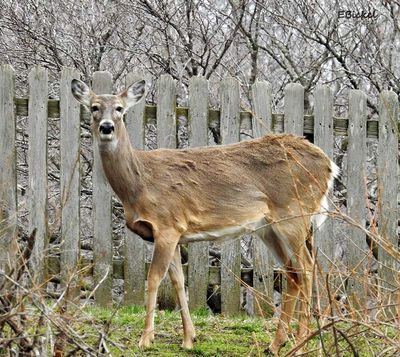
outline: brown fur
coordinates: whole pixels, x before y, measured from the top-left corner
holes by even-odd
[[[329,159],[317,148],[304,139],[291,135],[268,135],[259,139],[218,147],[208,147],[196,149],[175,150],[161,149],[147,152],[128,150],[125,141],[120,141],[116,157],[110,153],[102,154],[103,167],[112,187],[123,203],[130,220],[142,219],[150,222],[155,231],[159,231],[164,225],[173,227],[182,234],[220,228],[241,223],[263,215],[271,222],[285,219],[289,215],[311,214],[317,212],[322,196],[326,192],[328,180],[331,174]]]

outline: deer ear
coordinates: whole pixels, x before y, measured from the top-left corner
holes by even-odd
[[[138,102],[144,95],[145,91],[145,80],[141,80],[136,82],[135,82],[127,88],[124,92],[120,94],[120,97],[125,101],[126,105],[127,109],[128,108],[132,106]]]
[[[79,102],[87,107],[89,107],[90,103],[91,92],[89,87],[83,82],[79,80],[75,79],[73,79],[71,83],[71,91],[73,95]]]

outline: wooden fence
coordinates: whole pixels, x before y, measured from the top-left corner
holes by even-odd
[[[304,115],[304,88],[298,84],[289,84],[285,90],[284,114],[273,114],[271,110],[272,95],[270,85],[262,80],[252,86],[253,111],[240,111],[240,90],[238,81],[233,78],[222,79],[220,87],[220,109],[208,109],[208,81],[201,77],[191,78],[189,86],[189,108],[176,108],[176,83],[169,75],[162,75],[157,82],[158,106],[146,106],[143,100],[126,115],[126,123],[133,146],[138,149],[144,149],[144,128],[146,123],[156,123],[158,147],[176,148],[177,115],[188,117],[189,146],[208,145],[208,128],[219,128],[222,145],[239,141],[241,125],[251,130],[255,138],[270,132],[290,132],[300,135],[313,134],[314,143],[320,146],[329,156],[333,157],[334,135],[348,136],[347,159],[347,214],[364,229],[367,218],[366,164],[367,156],[367,137],[378,141],[377,175],[379,183],[379,225],[378,232],[383,239],[379,241],[379,271],[380,283],[388,297],[399,289],[397,225],[398,218],[398,99],[394,92],[384,91],[380,94],[379,121],[367,121],[367,97],[362,91],[350,90],[348,118],[333,118],[333,96],[328,86],[318,86],[314,94],[315,110],[313,115]],[[80,187],[80,134],[81,118],[87,116],[71,95],[70,86],[72,78],[80,78],[76,69],[63,68],[60,81],[60,100],[48,100],[48,72],[42,67],[34,67],[29,74],[29,99],[14,98],[14,71],[8,66],[0,66],[0,131],[1,183],[3,209],[10,218],[7,222],[8,227],[16,225],[17,207],[16,199],[15,140],[15,115],[27,115],[29,123],[29,227],[38,229],[31,264],[40,282],[44,279],[48,261],[52,273],[60,274],[61,282],[77,295],[80,288],[78,279],[70,279],[71,274],[87,263],[80,256],[80,211],[79,207]],[[142,304],[144,300],[146,271],[144,242],[135,234],[128,232],[125,237],[124,260],[113,261],[112,232],[112,193],[103,173],[97,151],[94,149],[93,172],[93,273],[95,281],[99,285],[94,295],[96,303],[105,306],[112,304],[112,278],[124,278],[124,303],[129,304]],[[206,291],[209,284],[219,284],[221,289],[222,312],[234,313],[240,310],[240,277],[247,283],[268,296],[272,296],[274,281],[274,262],[265,247],[258,240],[254,242],[253,268],[241,269],[240,241],[221,245],[221,268],[209,266],[208,243],[194,243],[190,245],[186,270],[190,308],[206,306]],[[47,191],[47,127],[49,118],[60,118],[61,170],[60,174],[62,247],[59,259],[45,259],[48,245]],[[348,293],[360,292],[369,254],[365,231],[351,224],[347,229],[349,257]],[[334,254],[333,220],[329,219],[321,231],[317,232],[318,257],[324,271],[329,271]],[[112,86],[112,78],[109,72],[98,72],[93,75],[92,88],[97,94],[110,93]],[[138,77],[132,74],[126,79],[130,84]],[[1,234],[8,233],[3,220]]]

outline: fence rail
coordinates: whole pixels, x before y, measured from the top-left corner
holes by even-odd
[[[208,128],[219,128],[222,144],[240,141],[240,128],[252,130],[253,136],[258,137],[268,132],[293,132],[300,135],[314,134],[314,142],[332,157],[335,136],[348,136],[347,195],[347,214],[364,229],[367,218],[367,196],[365,187],[366,138],[376,139],[378,143],[377,175],[379,183],[378,207],[379,211],[378,231],[383,238],[380,250],[380,277],[382,285],[390,293],[388,299],[392,299],[399,287],[396,282],[398,266],[397,223],[399,216],[397,197],[398,189],[398,155],[399,127],[398,98],[392,91],[381,92],[379,121],[367,121],[365,94],[359,91],[349,91],[349,118],[333,118],[333,97],[328,86],[317,87],[315,94],[315,111],[313,115],[304,115],[304,88],[298,84],[289,84],[285,91],[285,114],[274,114],[271,110],[271,88],[267,82],[257,81],[252,88],[253,111],[240,111],[239,83],[234,77],[221,80],[220,109],[208,109],[208,81],[200,77],[192,78],[189,87],[189,108],[176,107],[174,79],[165,74],[158,81],[158,106],[148,106],[142,101],[126,115],[126,123],[133,146],[138,149],[144,149],[144,126],[149,123],[156,124],[158,129],[157,143],[159,147],[175,148],[177,117],[188,117],[189,146],[207,145]],[[81,262],[79,242],[80,215],[79,211],[80,181],[80,120],[88,120],[88,114],[80,110],[70,91],[70,81],[80,75],[73,68],[62,69],[60,84],[60,100],[47,99],[47,71],[40,67],[33,68],[29,76],[29,99],[12,98],[14,73],[9,66],[0,66],[0,125],[2,141],[0,157],[13,159],[2,159],[0,169],[2,173],[0,185],[4,206],[11,209],[3,211],[0,234],[13,231],[3,229],[5,224],[4,215],[12,217],[17,206],[15,170],[7,170],[10,165],[15,166],[15,145],[7,144],[6,138],[15,137],[15,115],[29,117],[29,213],[30,229],[38,228],[32,264],[39,280],[44,280],[45,270],[60,277],[62,284],[69,286],[69,298],[79,297],[79,279],[69,280],[71,274],[78,271]],[[94,297],[98,304],[106,306],[112,303],[113,278],[124,278],[124,301],[128,304],[142,304],[144,300],[146,268],[144,242],[130,231],[125,236],[124,261],[113,261],[112,230],[112,192],[103,174],[98,153],[94,147],[93,172],[93,277],[98,287]],[[207,286],[211,283],[221,285],[222,309],[223,313],[234,313],[240,310],[240,277],[248,284],[270,297],[274,286],[273,259],[263,245],[254,242],[253,269],[240,269],[240,242],[222,245],[221,268],[208,267],[208,243],[194,243],[189,246],[189,262],[185,272],[187,276],[190,307],[205,307]],[[46,256],[48,244],[47,191],[47,119],[60,117],[61,171],[60,175],[62,240],[61,257],[55,260]],[[365,232],[353,226],[347,230],[349,254],[347,265],[350,292],[360,292],[355,277],[365,275],[365,262],[371,255],[365,240]],[[319,256],[325,271],[331,266],[334,252],[333,221],[329,219],[322,232],[318,233]],[[113,84],[109,72],[98,72],[93,75],[92,87],[96,93],[109,93]],[[133,82],[139,76],[131,73],[126,82]],[[261,298],[259,303],[253,305],[268,308]],[[167,283],[163,289],[167,295],[170,288]],[[7,220],[7,224],[17,225],[15,220]]]
[[[348,136],[349,119],[333,116],[333,128],[335,136]],[[144,109],[143,118],[144,124],[157,124],[157,106],[153,105],[145,105]],[[279,133],[283,132],[285,113],[271,113],[271,131]],[[220,110],[216,109],[208,108],[207,118],[208,128],[219,128],[220,124]],[[25,98],[15,98],[16,116],[28,116],[29,99]],[[372,139],[378,139],[379,131],[379,124],[378,120],[368,120],[366,123],[366,137]],[[60,118],[60,100],[54,99],[48,99],[48,118]],[[251,111],[240,111],[240,118],[241,126],[247,129],[253,129],[253,115]],[[304,114],[304,123],[303,134],[314,134],[314,114]],[[180,117],[189,118],[189,107],[176,107],[176,118]],[[82,110],[80,114],[81,121],[89,122],[90,118],[90,113]],[[397,129],[400,130],[400,122]]]

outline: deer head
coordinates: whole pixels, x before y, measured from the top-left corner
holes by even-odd
[[[139,101],[143,96],[145,92],[145,81],[141,80],[134,83],[118,95],[96,95],[86,84],[79,80],[73,79],[71,83],[71,87],[72,93],[77,100],[82,104],[91,112],[92,124],[92,132],[98,142],[99,150],[114,150],[118,145],[119,138],[125,134],[125,129],[123,117],[127,110]]]

